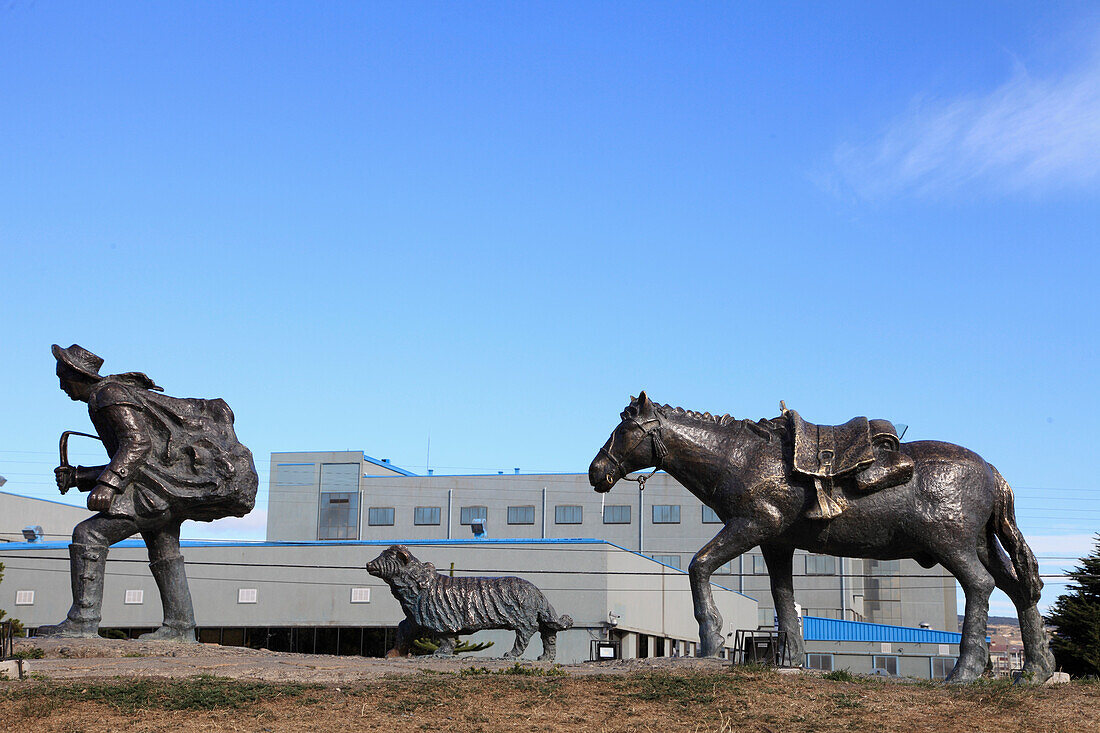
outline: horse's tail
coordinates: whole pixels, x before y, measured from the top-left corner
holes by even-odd
[[[1031,603],[1035,603],[1039,601],[1043,584],[1039,576],[1037,560],[1025,540],[1016,523],[1014,507],[1014,494],[1007,482],[996,468],[991,465],[996,487],[995,508],[988,527],[990,534],[990,550],[996,552],[1009,575],[1017,581]],[[1002,551],[993,540],[993,534],[1004,548]]]

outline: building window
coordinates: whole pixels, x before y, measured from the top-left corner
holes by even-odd
[[[535,520],[535,506],[508,506],[507,522],[511,525],[533,525]]]
[[[672,554],[655,554],[650,557],[656,561],[677,569],[681,569],[680,561],[680,555]]]
[[[806,656],[806,667],[810,669],[815,669],[825,671],[833,671],[833,654],[812,654],[808,653]]]
[[[702,507],[702,523],[722,523],[722,521],[714,510],[708,506],[704,505]]]
[[[253,588],[240,588],[238,591],[238,604],[253,604],[257,603],[257,589]]]
[[[932,679],[937,680],[945,679],[952,671],[956,663],[956,659],[952,657],[930,657],[931,668],[930,673]]]
[[[350,602],[354,604],[357,603],[370,603],[370,587],[365,587],[353,588],[351,589],[351,597]]]
[[[896,656],[873,655],[873,673],[880,673],[884,672],[892,676],[897,676],[897,668],[898,660]]]
[[[125,590],[124,601],[124,605],[138,605],[143,604],[143,590],[139,589],[131,590]]]
[[[17,590],[15,597],[15,605],[20,606],[28,606],[34,604],[35,590]]]
[[[680,505],[654,505],[652,508],[652,521],[654,524],[661,523],[680,523]]]
[[[730,561],[717,568],[714,572],[714,574],[727,575],[731,575],[735,574],[734,565],[734,561]]]
[[[358,492],[359,486],[360,465],[356,463],[349,464],[342,463],[338,464],[322,464],[320,476],[320,491],[337,493]]]
[[[320,493],[320,509],[318,523],[318,540],[346,539],[358,539],[357,527],[358,521],[358,492],[353,493]]]
[[[393,507],[370,507],[368,510],[368,525],[373,526],[394,526],[395,510]]]
[[[316,465],[312,463],[302,464],[277,464],[275,471],[275,485],[281,488],[292,487],[296,489],[312,491],[317,489]]]
[[[836,575],[836,558],[828,555],[820,555],[810,554],[806,556],[806,575]]]
[[[476,519],[485,522],[487,519],[487,507],[483,506],[468,506],[460,508],[460,523],[464,525],[471,525]]]
[[[582,524],[582,506],[578,505],[559,505],[555,507],[555,524]]]
[[[758,607],[758,628],[772,628],[775,624],[775,613],[773,608]]]
[[[762,555],[750,555],[751,561],[751,573],[755,575],[763,575],[768,574],[766,564]]]
[[[414,525],[439,525],[441,522],[441,507],[414,507]]]
[[[604,507],[603,516],[603,524],[629,524],[631,521],[631,505],[610,505]]]

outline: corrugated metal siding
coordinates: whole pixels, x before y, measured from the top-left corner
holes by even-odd
[[[804,616],[802,620],[804,638],[808,641],[855,641],[938,644],[961,644],[961,633],[926,629],[896,626]]]

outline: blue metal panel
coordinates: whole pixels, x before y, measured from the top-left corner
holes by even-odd
[[[929,644],[961,644],[961,634],[953,632],[823,618],[803,616],[803,632],[805,640],[812,641],[922,643]]]

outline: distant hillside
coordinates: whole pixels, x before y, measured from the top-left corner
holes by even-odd
[[[996,616],[990,615],[988,618],[987,626],[995,626],[1004,625],[1018,627],[1019,623],[1018,618],[1014,616],[1009,617],[1003,616]],[[960,614],[957,618],[961,629],[964,617]]]

